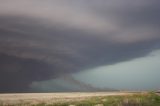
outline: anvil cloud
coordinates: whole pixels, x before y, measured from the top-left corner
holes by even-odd
[[[137,0],[133,1],[129,0],[53,0],[0,0],[0,72],[0,92],[29,92],[30,90],[29,86],[32,82],[53,79],[65,75],[100,66],[113,64],[144,56],[153,51],[160,48],[160,16],[159,12],[160,8],[160,2],[156,0]]]

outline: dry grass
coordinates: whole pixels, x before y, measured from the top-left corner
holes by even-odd
[[[103,92],[98,92],[96,93],[42,93],[16,94],[0,94],[0,106],[160,106],[160,97],[154,93],[136,93],[118,92],[109,92],[111,93]]]

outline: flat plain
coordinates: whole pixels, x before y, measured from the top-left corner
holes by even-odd
[[[96,106],[97,103],[97,105],[106,106],[144,106],[139,104],[145,102],[143,103],[149,102],[150,104],[150,100],[156,99],[159,102],[160,99],[158,95],[152,93],[152,94],[145,92],[72,92],[68,93],[18,93],[4,94],[0,94],[0,106]],[[127,105],[123,104],[125,103],[129,104]],[[160,104],[156,105],[159,106],[160,106]],[[130,101],[132,102],[134,103],[130,103]],[[113,105],[116,104],[117,102],[117,105]],[[156,103],[158,102],[156,101],[155,101]],[[137,105],[135,104],[136,102],[137,104]],[[149,105],[152,106],[152,104]],[[109,104],[111,105],[108,105]],[[133,104],[135,105],[132,105]]]

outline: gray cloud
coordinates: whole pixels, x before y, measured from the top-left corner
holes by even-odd
[[[121,2],[117,0],[110,0],[98,2],[96,0],[92,1],[64,0],[59,1],[57,0],[53,1],[49,0],[44,1],[40,0],[36,0],[32,1],[28,0],[13,0],[15,1],[7,0],[0,2],[0,53],[1,71],[0,84],[4,86],[0,88],[0,92],[23,92],[29,90],[28,85],[35,81],[42,81],[58,77],[65,74],[68,74],[99,66],[112,64],[144,56],[154,50],[160,48],[160,34],[159,30],[160,26],[159,19],[160,15],[158,13],[160,9],[158,5],[158,1],[154,1],[145,0],[135,1],[121,0]],[[9,77],[14,76],[13,79]],[[4,81],[8,83],[3,84]],[[20,85],[19,83],[24,83]]]

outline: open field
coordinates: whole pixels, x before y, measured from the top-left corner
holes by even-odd
[[[4,94],[0,94],[0,106],[160,106],[160,98],[157,94],[153,93],[139,92],[101,92],[83,93],[78,92],[74,93],[75,92],[71,93],[26,93]]]

